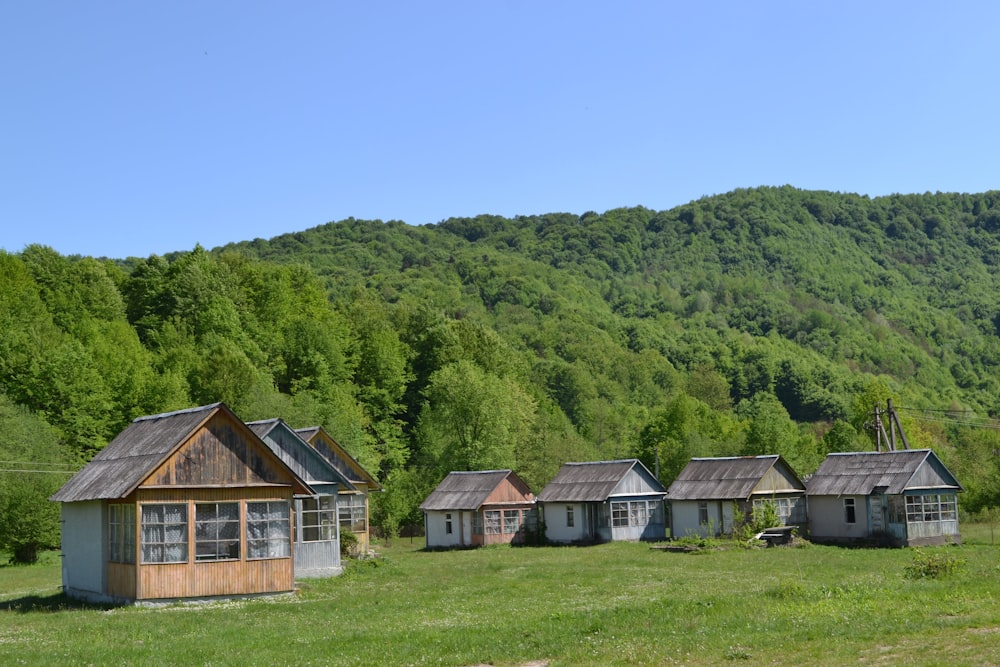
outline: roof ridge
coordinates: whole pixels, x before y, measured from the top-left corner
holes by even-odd
[[[217,408],[224,404],[221,402],[190,408],[152,415],[141,416],[134,419],[132,423],[144,421],[150,421],[184,414],[188,414]]]

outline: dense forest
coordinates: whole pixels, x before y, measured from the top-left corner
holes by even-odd
[[[513,468],[538,492],[563,462],[638,456],[668,484],[690,456],[779,453],[802,475],[813,472],[827,452],[872,449],[873,407],[893,399],[912,447],[933,447],[966,487],[961,502],[965,512],[1000,505],[1000,377],[1000,192],[866,197],[785,187],[741,190],[704,198],[665,212],[630,207],[600,213],[458,218],[427,226],[349,219],[282,236],[159,256],[119,259],[62,256],[42,245],[0,255],[0,517],[0,548],[16,546],[15,533],[49,545],[59,540],[45,521],[14,522],[11,516],[58,516],[46,498],[67,475],[13,470],[76,470],[137,416],[224,400],[245,420],[280,417],[295,427],[322,425],[386,484],[387,492],[376,497],[372,520],[389,534],[419,518],[415,507],[446,472],[459,469]]]

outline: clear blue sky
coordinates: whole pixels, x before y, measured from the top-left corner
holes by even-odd
[[[139,257],[297,231],[349,217],[427,224],[458,216],[577,213],[640,205],[659,210],[741,187],[781,185],[867,194],[983,191],[1000,188],[1000,38],[1000,2],[690,2],[488,1],[436,2],[66,1],[0,3],[0,247],[15,253],[31,242],[50,246],[62,254]]]

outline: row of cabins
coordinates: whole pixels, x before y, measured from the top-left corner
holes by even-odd
[[[895,546],[940,544],[959,540],[957,494],[963,488],[932,450],[832,453],[805,483],[780,456],[693,458],[667,490],[638,459],[566,464],[536,498],[520,478],[510,470],[450,473],[422,504],[428,548],[476,546],[498,543],[522,543],[538,532],[552,543],[580,543],[673,538],[732,534],[739,523],[764,503],[773,503],[783,526],[794,526],[817,542],[848,544],[871,542]]]
[[[368,549],[368,493],[382,489],[376,480],[322,428],[294,429],[279,419],[243,423],[224,403],[137,418],[50,499],[61,503],[63,588],[68,596],[94,602],[121,603],[282,593],[293,591],[295,578],[338,574],[341,570],[341,533],[352,532],[360,549]]]

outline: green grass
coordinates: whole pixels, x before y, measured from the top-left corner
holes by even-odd
[[[815,546],[750,550],[736,548],[695,553],[666,553],[642,544],[611,544],[585,548],[487,548],[473,551],[423,552],[420,544],[402,540],[380,549],[385,557],[372,563],[352,563],[342,577],[301,582],[299,594],[289,598],[156,608],[96,608],[69,604],[59,593],[59,558],[48,553],[43,564],[27,567],[0,566],[0,664],[355,665],[513,665],[546,660],[550,665],[775,664],[957,665],[994,663],[1000,641],[1000,548],[989,545],[989,527],[964,545],[923,550],[962,558],[963,569],[943,578],[907,578],[905,572],[916,556],[912,550],[845,549]]]

